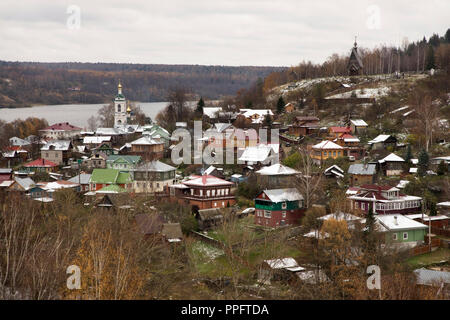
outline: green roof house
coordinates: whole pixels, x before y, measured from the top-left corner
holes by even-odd
[[[101,189],[110,185],[117,185],[123,188],[127,189],[131,187],[131,183],[132,181],[129,172],[119,170],[115,169],[94,169],[91,176],[89,184],[90,184],[90,191],[97,191]]]
[[[113,169],[128,170],[132,170],[136,168],[137,166],[141,161],[141,156],[131,155],[109,155],[107,161],[107,168]]]

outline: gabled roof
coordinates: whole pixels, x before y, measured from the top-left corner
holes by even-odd
[[[108,193],[109,194],[113,193],[113,194],[129,192],[126,189],[114,184],[110,184],[112,185],[109,185],[100,189],[101,190],[96,191],[96,193],[100,194],[104,194]]]
[[[256,146],[252,146],[245,148],[239,159],[241,161],[258,162],[262,162],[266,160],[269,156],[273,149],[276,154],[277,150],[273,148],[275,146],[271,145],[260,144]]]
[[[379,163],[390,162],[404,162],[406,161],[402,158],[393,153],[390,154],[381,160],[379,160]]]
[[[223,186],[227,185],[231,185],[234,183],[215,177],[216,176],[205,175],[201,176],[196,176],[192,179],[181,183],[188,186],[219,186],[223,185]]]
[[[123,172],[119,170],[115,169],[94,169],[91,176],[90,183],[111,184],[125,184],[131,181],[130,176],[128,172]]]
[[[68,151],[70,147],[71,143],[71,141],[67,140],[55,140],[47,142],[47,144],[42,147],[41,150],[50,150],[50,149],[58,151]]]
[[[353,164],[349,166],[348,172],[349,174],[366,175],[374,175],[376,172],[376,165],[374,164]]]
[[[327,140],[325,140],[317,144],[312,146],[313,149],[342,149],[344,148],[334,142]]]
[[[303,200],[304,198],[296,188],[285,188],[281,189],[277,189],[265,190],[262,192],[265,193],[271,202],[278,203],[278,202],[291,201]]]
[[[299,174],[300,172],[291,168],[278,163],[270,166],[266,166],[255,172],[261,175],[275,175],[273,176],[280,175],[292,175]]]
[[[169,165],[162,162],[158,160],[154,160],[154,161],[147,162],[140,165],[136,168],[136,170],[141,171],[143,170],[153,172],[165,172],[174,171],[177,169],[174,167]]]
[[[13,137],[9,139],[11,145],[14,146],[24,146],[32,144],[28,141],[17,137]]]
[[[59,165],[49,160],[48,160],[40,158],[41,159],[37,159],[24,165],[24,167],[30,167],[45,168],[56,167]]]
[[[49,191],[53,191],[61,189],[70,188],[74,188],[80,185],[79,184],[74,182],[73,182],[61,180],[56,180],[58,181],[49,182],[45,182],[37,183],[37,187],[38,186],[45,190]]]
[[[330,127],[330,131],[334,133],[346,133],[351,132],[351,128],[349,127]]]
[[[35,186],[35,182],[30,178],[28,177],[24,178],[16,177],[15,176],[14,181],[17,183],[26,191]]]
[[[157,141],[148,136],[142,136],[142,137],[136,140],[131,142],[130,144],[133,145],[150,145],[161,144],[164,142]]]
[[[364,120],[360,119],[353,119],[355,120],[350,120],[350,122],[354,125],[358,127],[367,127],[368,125]]]
[[[90,178],[91,178],[91,174],[81,173],[81,174],[71,178],[67,181],[83,184],[89,184]]]
[[[344,170],[340,168],[340,167],[336,165],[332,165],[332,166],[324,170],[324,174],[327,175],[333,174],[339,177],[344,177]]]
[[[120,161],[126,162],[130,164],[136,164],[140,162],[141,160],[141,156],[131,155],[109,155],[107,159],[107,162],[113,163],[118,162],[122,162]]]
[[[275,269],[285,269],[293,272],[302,271],[306,269],[298,265],[297,261],[294,258],[288,257],[287,258],[279,259],[264,260],[264,262],[268,264],[270,268]]]
[[[387,135],[381,134],[383,135],[378,135],[377,137],[367,143],[369,144],[373,144],[377,143],[384,142],[390,138],[391,136],[392,135]]]

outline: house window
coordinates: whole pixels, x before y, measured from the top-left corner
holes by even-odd
[[[203,196],[203,190],[200,189],[199,192],[200,190],[200,196]]]
[[[264,213],[264,217],[267,218],[271,218],[271,211],[267,210],[265,210]]]
[[[209,197],[210,195],[210,190],[207,190],[206,192],[206,196]]]
[[[365,210],[365,203],[362,203],[361,205],[361,209],[364,210]]]
[[[215,195],[215,191],[217,190],[214,189],[211,191],[212,193],[213,198]]]
[[[282,218],[286,218],[286,211],[283,211],[282,214]]]
[[[408,232],[403,232],[403,240],[407,240],[408,238]]]
[[[397,233],[394,233],[393,236],[393,240],[397,240]]]

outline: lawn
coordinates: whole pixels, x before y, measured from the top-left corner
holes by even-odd
[[[410,266],[414,268],[424,267],[425,266],[444,261],[447,261],[448,264],[450,260],[450,249],[442,248],[440,248],[435,251],[428,253],[409,258],[406,262]]]

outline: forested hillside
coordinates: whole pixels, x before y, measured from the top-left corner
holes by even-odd
[[[194,93],[210,99],[216,99],[229,95],[234,95],[239,89],[247,88],[259,78],[263,78],[272,72],[284,70],[280,67],[258,67],[248,66],[238,67],[216,66],[186,65],[113,64],[109,63],[50,63],[10,62],[0,61],[0,107],[21,107],[33,104],[95,103],[103,103],[110,100],[115,93],[118,80],[122,81],[127,99],[143,102],[166,101],[168,88],[182,87],[190,90]]]

